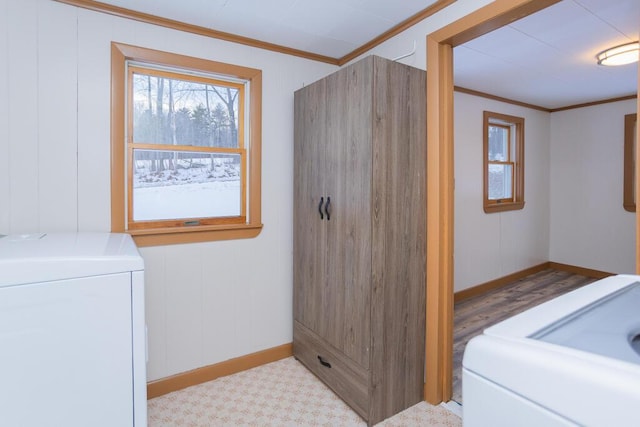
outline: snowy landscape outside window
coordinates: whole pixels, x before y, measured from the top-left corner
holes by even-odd
[[[245,223],[245,189],[246,151],[244,141],[244,84],[198,76],[194,76],[133,66],[128,66],[131,93],[128,115],[132,128],[128,146],[128,160],[132,178],[129,187],[132,203],[129,209],[129,227],[132,229],[149,226],[145,221],[162,221],[164,226],[214,224],[221,221]]]
[[[524,202],[524,119],[516,117],[484,111],[484,210],[488,213],[509,210],[522,209]]]
[[[130,232],[139,246],[256,237],[262,226],[260,221],[261,71],[248,68],[116,43],[112,44],[112,231]]]

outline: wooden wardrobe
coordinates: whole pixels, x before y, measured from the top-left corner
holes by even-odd
[[[294,209],[294,355],[371,425],[423,400],[425,336],[426,212],[426,75],[424,71],[375,56],[370,56],[295,92]]]

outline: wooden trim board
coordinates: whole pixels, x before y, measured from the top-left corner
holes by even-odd
[[[612,273],[554,262],[549,261],[540,264],[478,285],[455,292],[454,297],[454,304],[474,297],[479,296],[514,282],[528,276],[550,268],[599,279],[614,275]]]
[[[510,274],[478,285],[455,292],[454,297],[454,303],[456,303],[484,294],[530,275],[534,274],[549,268],[549,261],[517,272],[515,272]]]
[[[636,274],[640,274],[640,246],[639,248],[640,240],[640,209],[636,209],[635,216],[635,236],[636,254],[635,258],[636,264]],[[635,173],[635,200],[640,200],[640,173]],[[635,152],[635,165],[640,165],[640,150],[636,149]],[[640,97],[636,96],[636,114],[640,114]],[[640,120],[636,120],[636,135],[640,135]],[[638,85],[640,85],[640,65],[637,67]]]
[[[338,65],[338,59],[301,50],[270,43],[255,39],[182,22],[145,13],[126,8],[91,0],[54,0],[62,3],[90,10],[104,13],[119,17],[168,28],[226,41],[240,44],[308,59],[329,64]]]
[[[150,382],[147,385],[147,398],[150,399],[225,376],[230,375],[292,356],[293,352],[292,342],[275,347],[193,370]],[[554,262],[546,262],[476,286],[456,292],[454,298],[455,303],[477,296],[501,287],[532,274],[551,268],[595,278],[603,278],[613,275],[612,273]]]
[[[427,304],[426,311],[427,321],[425,381],[424,394],[426,402],[438,404],[451,398],[452,382],[453,335],[453,177],[454,173],[453,164],[453,47],[457,46],[560,1],[556,0],[495,0],[487,5],[428,35],[426,44],[427,70],[427,185],[428,192],[427,209]]]
[[[632,94],[624,96],[606,99],[584,103],[572,105],[556,108],[550,109],[550,113],[568,110],[573,109],[582,108],[604,104],[609,103],[618,102],[637,98],[637,92],[636,94]]]
[[[397,35],[414,25],[431,16],[453,3],[456,0],[439,0],[364,44],[340,58],[331,57],[251,38],[183,22],[137,11],[131,9],[93,0],[54,0],[62,3],[137,21],[222,40],[307,59],[340,66]]]
[[[446,395],[446,401],[451,394],[452,356],[453,348],[453,144],[447,142],[453,140],[453,49],[451,45],[440,43],[431,37],[427,37],[427,145],[426,173],[427,199],[427,229],[426,242],[427,250],[426,295],[425,385],[424,392],[425,400],[432,404],[439,404]],[[444,375],[450,376],[448,383]]]
[[[177,374],[163,379],[152,381],[147,384],[147,398],[150,399],[160,396],[195,385],[240,372],[269,363],[289,357],[293,355],[293,343],[286,344],[232,359],[186,372]]]
[[[547,108],[540,106],[526,103],[502,97],[479,91],[458,86],[454,86],[454,91],[456,92],[498,101],[527,108],[545,112],[551,112],[551,110]]]
[[[549,263],[549,268],[551,268],[585,276],[600,279],[614,275],[615,273],[606,272],[598,270],[586,268],[578,266],[569,265],[550,261]]]
[[[441,10],[453,3],[456,0],[439,0],[398,24],[370,41],[359,47],[342,57],[338,59],[338,65],[341,66],[372,49],[389,39],[401,33],[409,28]]]

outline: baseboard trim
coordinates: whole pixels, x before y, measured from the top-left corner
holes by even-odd
[[[149,399],[161,396],[182,389],[246,370],[269,363],[289,357],[293,355],[293,344],[289,343],[261,351],[203,367],[147,383],[147,398]]]
[[[523,278],[529,275],[534,274],[549,268],[550,262],[546,262],[517,272],[515,272],[506,276],[483,283],[454,293],[454,304],[486,293],[490,291],[504,286],[512,282]]]
[[[293,343],[286,344],[200,368],[157,380],[147,383],[147,398],[150,399],[225,376],[240,372],[269,363],[293,356]],[[454,304],[473,297],[478,296],[535,273],[551,268],[600,279],[613,275],[612,273],[549,261],[508,275],[473,287],[459,291],[454,294]]]
[[[589,277],[600,279],[614,275],[615,273],[606,272],[582,267],[564,264],[550,261],[549,263],[549,268],[565,271]]]
[[[549,268],[568,272],[594,278],[601,279],[615,274],[607,272],[571,265],[548,261],[544,263],[531,267],[485,283],[459,291],[454,294],[454,304],[473,297],[481,295],[490,291],[501,287],[532,274],[542,271]]]

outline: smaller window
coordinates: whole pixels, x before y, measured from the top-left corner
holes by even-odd
[[[483,130],[484,211],[488,213],[522,209],[524,205],[524,118],[484,111]]]

